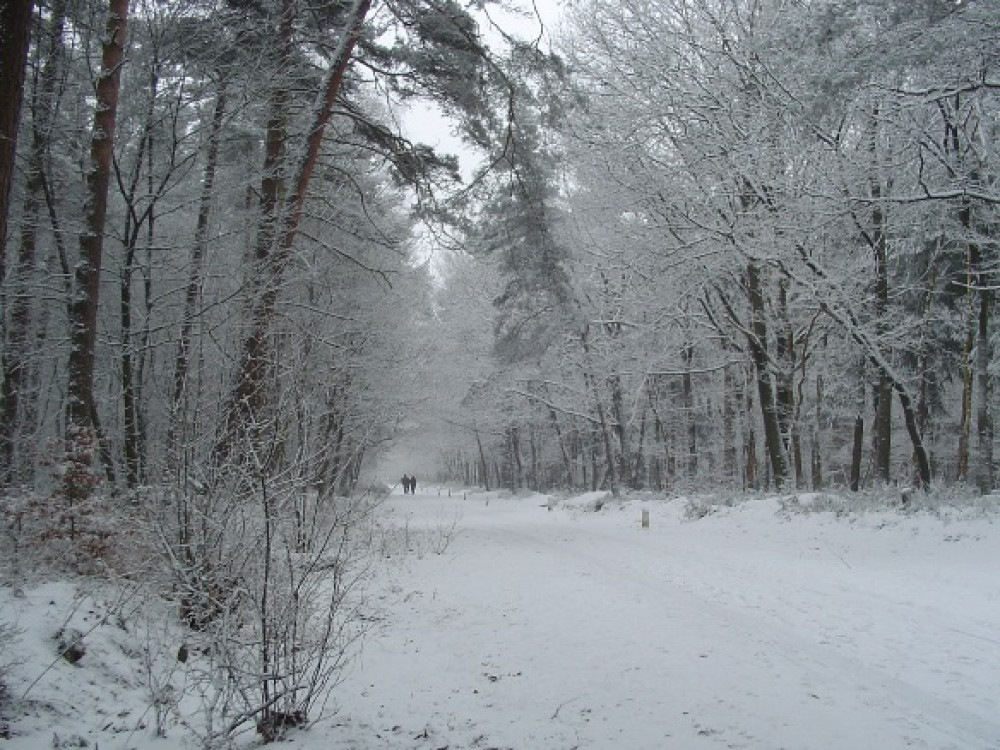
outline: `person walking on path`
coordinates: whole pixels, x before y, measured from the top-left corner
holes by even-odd
[[[404,494],[409,494],[410,485],[410,479],[405,473],[401,479],[402,487],[403,485]]]

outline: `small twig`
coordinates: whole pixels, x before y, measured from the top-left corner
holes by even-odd
[[[824,545],[830,553],[836,557],[849,569],[853,569],[853,567],[845,560],[843,556],[842,556],[834,550],[828,545]]]
[[[550,718],[553,720],[557,719],[562,708],[574,701],[579,700],[580,696],[575,697],[567,700],[560,704]]]

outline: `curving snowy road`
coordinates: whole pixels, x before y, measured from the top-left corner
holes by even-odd
[[[628,748],[878,749],[915,748],[1000,749],[1000,532],[989,520],[953,521],[891,513],[842,518],[827,513],[781,517],[773,501],[758,500],[693,521],[684,520],[682,501],[650,505],[652,528],[640,529],[638,503],[609,506],[597,514],[567,503],[547,511],[544,498],[442,497],[433,492],[392,498],[385,511],[395,528],[405,528],[414,552],[392,574],[381,596],[387,617],[338,691],[340,724],[327,735],[335,748]]]

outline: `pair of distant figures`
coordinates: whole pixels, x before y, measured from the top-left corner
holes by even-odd
[[[404,494],[415,494],[416,484],[416,477],[410,477],[404,474],[401,480],[402,486],[403,484]]]

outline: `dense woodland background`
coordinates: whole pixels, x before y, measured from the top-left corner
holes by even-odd
[[[449,330],[468,330],[470,276],[481,286],[478,318],[494,322],[493,360],[483,339],[472,363],[453,352],[465,396],[457,422],[474,432],[479,451],[456,447],[452,476],[518,487],[658,488],[861,487],[894,482],[909,486],[958,483],[993,489],[996,251],[997,52],[991,41],[1000,21],[1000,5],[989,2],[677,2],[570,3],[562,47],[567,78],[553,89],[535,85],[536,107],[516,110],[519,148],[511,156],[512,184],[485,201],[466,244],[472,257],[492,260],[490,278],[479,263],[457,260],[440,299]]]
[[[103,483],[118,490],[211,483],[231,461],[257,463],[268,476],[290,471],[305,485],[349,490],[386,445],[419,424],[422,444],[440,444],[439,477],[496,486],[667,489],[705,483],[734,488],[968,482],[988,491],[994,484],[992,400],[996,375],[998,3],[943,0],[675,0],[568,3],[554,45],[509,37],[480,2],[125,2],[13,0],[3,10],[3,392],[0,439],[4,485],[47,489],[60,455],[93,454]],[[456,157],[407,140],[400,124],[413,101],[439,107],[465,140],[480,169],[461,184]]]
[[[205,744],[245,722],[303,718],[345,651],[356,534],[373,506],[343,499],[366,488],[388,450],[420,459],[419,475],[492,488],[710,490],[964,486],[994,489],[1000,207],[1000,3],[996,0],[569,0],[557,30],[474,0],[7,0],[0,10],[0,268],[3,331],[0,448],[4,548],[23,571],[43,558],[78,571],[114,568],[116,555],[148,548],[152,576],[166,576],[188,627],[215,635],[217,667],[248,690],[225,693]],[[405,124],[414,105],[439,111],[465,144],[459,157],[410,140]],[[251,646],[223,627],[238,610],[257,630]]]

